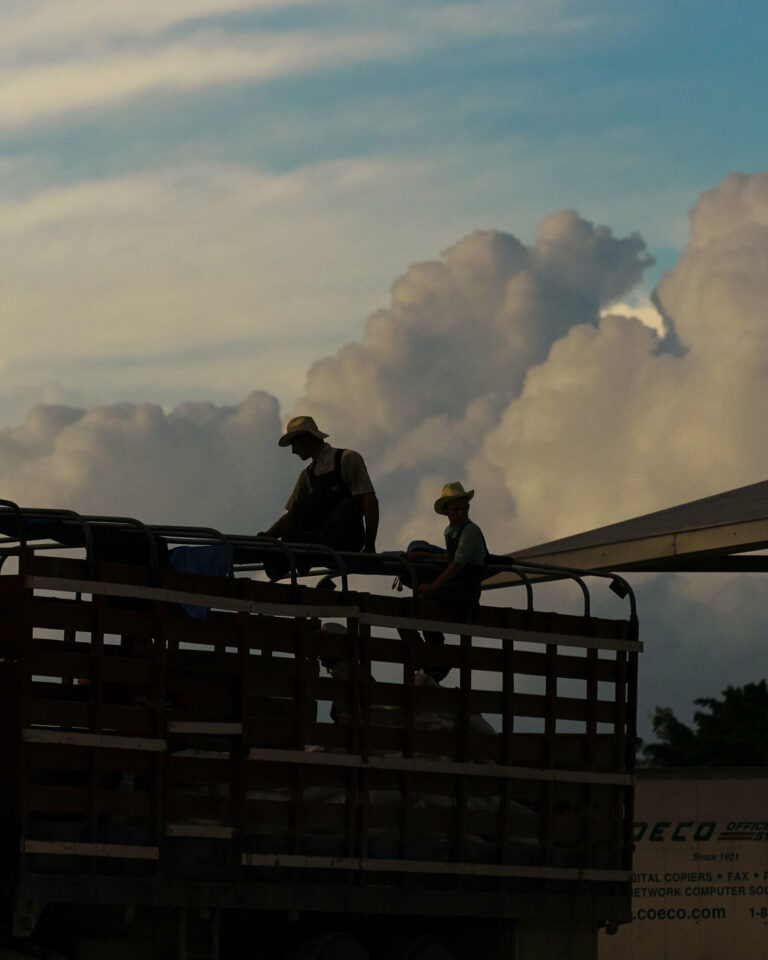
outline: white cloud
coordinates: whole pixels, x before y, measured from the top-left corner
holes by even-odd
[[[567,36],[594,27],[595,13],[574,16],[564,0],[521,0],[513,4],[487,0],[471,4],[390,3],[376,8],[328,1],[321,5],[342,18],[330,16],[327,23],[303,29],[300,14],[303,3],[231,0],[221,5],[202,0],[186,3],[99,3],[94,0],[73,0],[67,3],[11,3],[0,17],[0,128],[24,127],[77,112],[102,109],[156,93],[184,93],[210,87],[312,73],[382,59],[399,59],[449,43],[485,37]],[[295,19],[282,27],[256,26],[242,15],[262,16],[277,7],[296,7]]]
[[[125,404],[84,409],[62,406],[39,406],[32,409],[21,426],[0,431],[0,485],[4,497],[26,506],[48,506],[75,509],[80,513],[135,516],[147,522],[176,523],[217,527],[228,532],[255,533],[276,518],[271,515],[289,483],[291,464],[276,454],[280,427],[276,400],[263,392],[255,392],[236,407],[217,407],[208,403],[186,403],[167,414],[152,404]]]
[[[659,337],[663,339],[669,332],[664,319],[657,308],[648,297],[640,293],[640,295],[634,298],[634,302],[616,302],[601,312],[601,316],[612,316],[639,319],[643,324],[656,332]]]
[[[444,480],[465,473],[487,436],[493,435],[502,413],[523,391],[530,369],[545,361],[551,349],[575,326],[597,324],[600,308],[634,287],[648,262],[640,237],[615,238],[607,228],[595,226],[568,210],[549,216],[540,226],[535,246],[527,248],[511,235],[495,232],[475,232],[446,251],[441,260],[413,265],[393,286],[391,306],[370,316],[363,342],[351,345],[310,368],[305,394],[295,412],[311,410],[323,423],[331,424],[341,444],[365,447],[389,499],[396,497],[397,511],[409,534]],[[418,509],[414,510],[414,490],[428,473],[433,490],[420,488]],[[510,467],[522,478],[515,456]]]
[[[765,478],[768,456],[761,437],[768,414],[768,356],[763,305],[768,297],[768,175],[732,176],[703,197],[691,220],[692,239],[676,268],[664,277],[653,297],[662,317],[675,329],[684,348],[670,351],[650,313],[644,323],[623,309],[647,262],[638,236],[620,238],[566,210],[544,220],[531,247],[500,231],[474,232],[448,249],[439,260],[414,264],[393,286],[391,304],[370,316],[364,337],[312,366],[298,411],[313,413],[335,444],[360,448],[369,463],[382,502],[382,547],[398,546],[416,535],[438,540],[442,524],[431,505],[444,481],[458,478],[477,490],[472,509],[496,552],[521,547]],[[5,497],[43,504],[256,530],[275,517],[298,466],[274,445],[281,429],[275,398],[258,393],[238,406],[184,405],[167,414],[149,404],[94,408],[38,407],[21,426],[0,435],[0,478]],[[680,578],[644,579],[640,586],[642,618],[649,627],[642,710],[664,701],[684,711],[692,695],[715,693],[726,683],[744,683],[759,668],[762,631],[755,582],[745,577],[713,585],[702,610],[700,589],[690,590]],[[692,658],[698,671],[689,685],[672,684],[669,663],[678,677]]]
[[[7,164],[0,188],[0,270],[3,391],[15,393],[51,379],[96,399],[153,399],[166,403],[185,398],[190,381],[202,395],[230,403],[257,384],[286,401],[299,395],[305,369],[312,360],[345,340],[371,309],[372,293],[396,269],[404,252],[426,243],[445,227],[425,214],[434,205],[432,180],[428,166],[375,159],[324,164],[273,176],[249,167],[220,164],[186,164],[121,178],[78,182],[56,188],[40,188],[41,171]],[[364,245],[358,241],[382,215],[392,217],[402,204],[425,212],[417,229],[395,216],[388,234],[373,230]]]
[[[113,0],[108,5],[95,0],[71,0],[65,5],[53,0],[5,0],[0,18],[0,56],[7,60],[36,54],[56,57],[69,50],[78,48],[91,49],[132,38],[145,38],[161,31],[184,24],[204,24],[211,18],[219,18],[257,10],[261,12],[307,6],[312,0],[188,0],[166,0],[161,4],[151,0]]]

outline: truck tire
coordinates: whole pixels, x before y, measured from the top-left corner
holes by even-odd
[[[354,936],[341,932],[325,932],[310,936],[292,946],[285,955],[285,960],[370,960],[369,954],[363,945]]]
[[[383,954],[380,960],[457,960],[457,955],[439,939],[430,935],[421,935],[400,940],[393,944]]]

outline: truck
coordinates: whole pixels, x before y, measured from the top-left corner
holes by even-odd
[[[494,557],[491,570],[511,583],[463,623],[446,621],[444,611],[416,595],[417,572],[403,555],[364,555],[196,528],[147,525],[133,519],[30,509],[0,500],[0,707],[2,711],[0,932],[9,956],[115,959],[462,960],[467,957],[595,960],[600,929],[613,933],[632,918],[634,768],[639,640],[634,594],[621,576]],[[554,579],[568,582],[580,600],[576,614],[538,609],[538,583]],[[591,595],[605,588],[624,598],[625,617],[595,617]],[[284,582],[268,582],[259,572],[277,550],[291,571]],[[424,629],[450,635],[443,645],[413,642]],[[395,577],[413,590],[401,596],[376,588]],[[430,674],[448,669],[448,678],[438,685]]]

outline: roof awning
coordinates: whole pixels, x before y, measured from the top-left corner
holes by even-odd
[[[586,570],[668,572],[755,572],[768,570],[768,555],[743,555],[768,548],[768,480],[571,536],[517,551],[511,557]],[[508,574],[499,574],[485,581],[485,586],[491,587],[514,581]]]

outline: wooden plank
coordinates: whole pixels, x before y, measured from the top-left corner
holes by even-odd
[[[164,807],[166,821],[214,820],[223,825],[230,825],[230,811],[231,805],[229,796],[214,796],[204,793],[196,793],[191,790],[177,789],[167,786]]]
[[[50,645],[41,646],[38,641],[32,649],[28,660],[30,673],[35,676],[56,677],[66,679],[88,678],[91,666],[90,659],[92,655],[92,645],[79,642],[75,651],[51,649]],[[104,681],[108,683],[118,683],[127,688],[149,684],[152,678],[153,661],[146,657],[131,657],[113,655],[107,646],[104,658]]]
[[[90,580],[75,580],[52,577],[30,575],[25,578],[25,588],[36,590],[46,590],[89,594],[93,596],[105,596],[144,599],[155,602],[185,604],[249,613],[301,618],[314,617],[336,617],[341,618],[354,615],[357,609],[353,606],[338,605],[334,606],[272,603],[206,594],[199,594],[178,590],[121,583],[113,583]]]
[[[364,757],[360,755],[261,748],[250,748],[249,759],[261,762],[335,766],[457,776],[481,777],[560,782],[583,783],[587,782],[627,786],[634,785],[634,779],[630,774],[610,773],[597,773],[574,770],[553,770],[486,764],[375,756]]]
[[[631,881],[631,871],[625,870],[562,868],[475,863],[457,863],[453,862],[317,856],[243,853],[240,860],[244,866],[253,866],[283,868],[349,870],[359,872],[387,872],[419,874],[559,880],[578,882],[612,882],[627,883]]]
[[[637,641],[581,636],[576,637],[561,633],[490,626],[443,621],[416,619],[400,616],[360,613],[360,622],[394,629],[401,628],[421,630],[425,629],[452,634],[461,635],[471,629],[473,636],[548,645],[589,649],[619,650],[641,652],[643,648],[641,641]]]
[[[49,854],[69,856],[83,856],[120,859],[159,860],[159,848],[155,846],[147,846],[85,842],[49,841],[22,839],[20,848],[22,853],[31,854]]]
[[[53,782],[58,774],[85,774],[88,768],[92,748],[76,745],[69,746],[64,749],[58,743],[27,743],[22,751],[28,770],[34,773],[35,778],[50,776]],[[153,761],[164,754],[154,752],[106,749],[101,753],[101,770],[106,773],[121,774],[128,770],[137,775],[146,776],[151,775]]]
[[[178,824],[170,823],[165,826],[165,835],[170,837],[223,839],[233,839],[235,832],[234,827],[211,825]]]
[[[243,734],[243,724],[239,722],[215,722],[170,720],[167,725],[167,733],[234,736]]]
[[[39,698],[30,701],[29,710],[29,724],[38,725],[83,728],[83,732],[89,731],[90,725],[90,704],[86,701],[82,702]],[[149,708],[110,704],[103,707],[103,729],[116,732],[129,731],[136,735],[152,732],[152,723]]]
[[[27,728],[22,731],[22,738],[25,742],[80,746],[96,748],[101,748],[157,752],[164,752],[167,748],[167,741],[163,739],[130,737],[108,734],[103,734],[69,731],[60,731],[37,728]]]
[[[85,819],[105,815],[148,818],[151,812],[150,795],[147,791],[124,791],[117,789],[109,790],[93,786],[92,781],[88,786],[78,787],[33,784],[29,788],[29,809],[44,819],[47,814],[56,815],[61,814],[76,815]],[[84,773],[84,780],[90,774]]]

